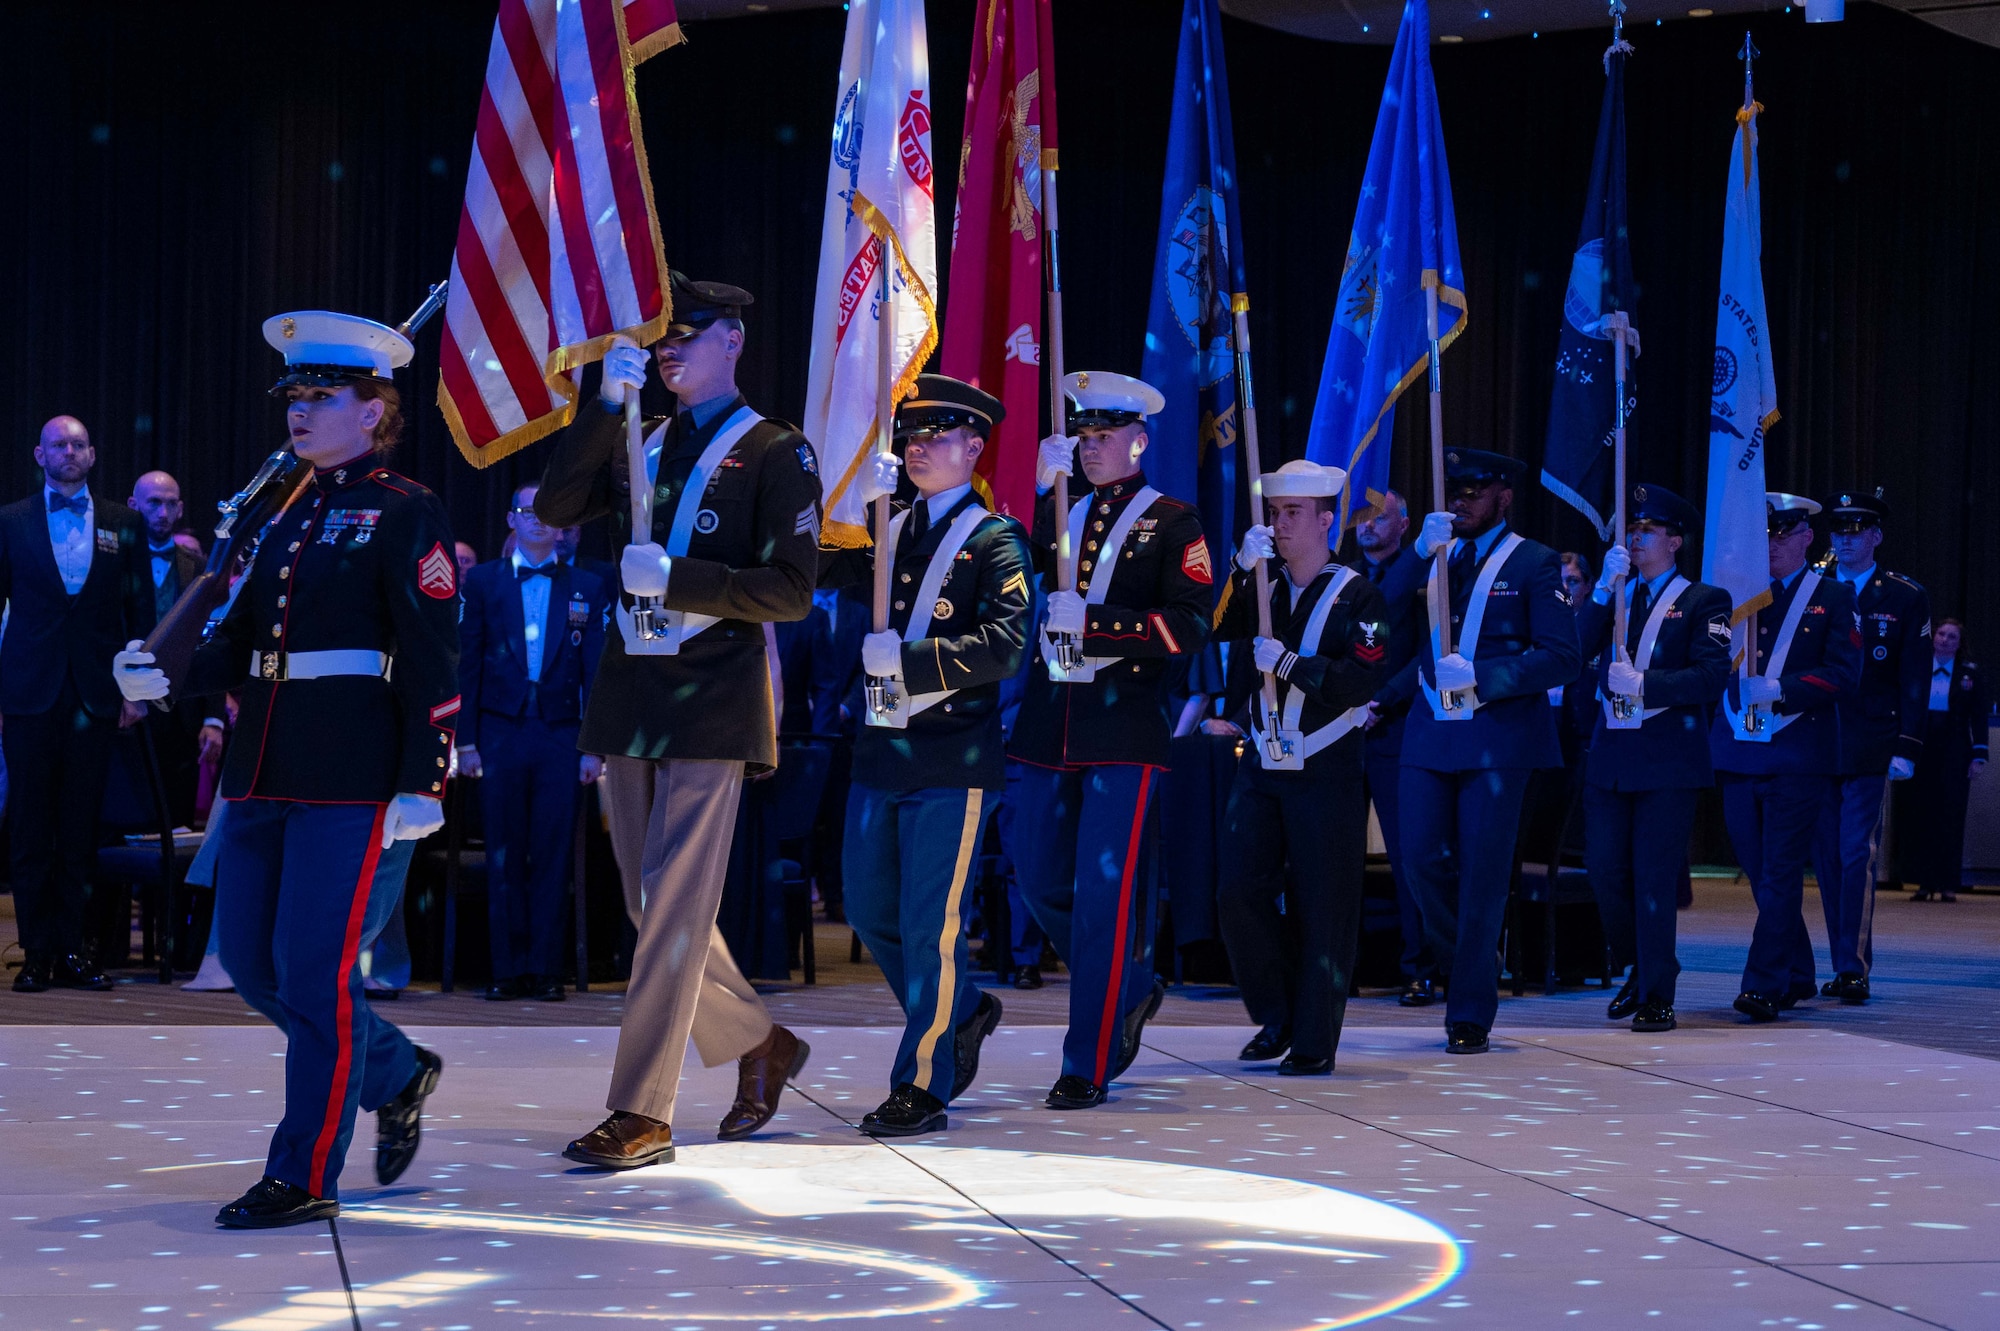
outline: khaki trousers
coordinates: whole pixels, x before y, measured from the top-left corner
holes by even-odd
[[[760,998],[738,969],[716,926],[743,781],[741,761],[673,760],[651,761],[615,756],[606,758],[603,793],[612,843],[638,936],[607,1107],[671,1123],[685,1046],[691,1035],[704,1065],[711,1067],[738,1059],[765,1041],[774,1025]]]

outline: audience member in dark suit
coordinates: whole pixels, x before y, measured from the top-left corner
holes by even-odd
[[[140,475],[126,504],[143,520],[150,567],[154,623],[161,619],[206,567],[198,541],[176,534],[184,512],[180,487],[174,477],[161,470]],[[181,700],[169,715],[148,714],[148,723],[158,749],[175,823],[189,823],[194,817],[201,764],[219,762],[225,728],[219,709],[203,705],[216,700]]]
[[[517,540],[511,556],[479,565],[465,578],[460,661],[462,701],[459,754],[461,774],[481,778],[488,864],[489,913],[493,980],[485,996],[492,999],[563,999],[564,885],[568,877],[578,784],[594,782],[602,771],[602,758],[576,751],[583,706],[600,655],[609,589],[601,579],[565,564],[557,555],[557,533],[534,514],[536,484],[518,487],[506,520]]]
[[[784,622],[773,627],[780,664],[781,688],[779,730],[787,734],[804,734],[814,731],[816,673],[825,654],[824,645],[827,634],[827,614],[817,605],[801,620]]]
[[[1980,668],[1963,654],[1963,626],[1957,618],[1938,620],[1933,635],[1924,741],[1914,778],[1897,794],[1905,797],[1898,806],[1904,877],[1919,884],[1913,900],[1954,902],[1962,877],[1966,816],[1971,782],[1987,766],[1990,696]]]
[[[841,865],[847,791],[851,773],[852,742],[863,708],[862,699],[865,677],[861,660],[861,641],[871,627],[872,606],[858,591],[823,588],[814,591],[814,618],[824,620],[815,642],[811,688],[813,732],[817,734],[845,736],[850,743],[836,744],[816,826],[820,840],[819,881],[821,895],[829,921],[845,920],[844,887]]]
[[[71,416],[56,416],[43,427],[34,455],[45,479],[34,495],[0,509],[0,595],[12,612],[0,654],[0,729],[11,786],[7,815],[11,849],[10,873],[25,960],[13,988],[33,993],[55,986],[106,989],[111,981],[81,953],[83,897],[95,864],[96,827],[113,733],[143,715],[142,705],[124,702],[113,678],[111,657],[147,630],[153,619],[143,524],[132,510],[114,503],[97,504],[86,481],[96,457],[85,425]]]

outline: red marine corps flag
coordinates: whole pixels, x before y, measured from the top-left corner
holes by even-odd
[[[640,131],[632,74],[636,64],[682,39],[670,0],[500,0],[452,266],[442,345],[439,404],[459,448],[474,466],[484,467],[565,426],[573,416],[580,366],[599,358],[617,333],[647,345],[662,336],[669,315],[667,272]]]
[[[944,373],[973,384],[1000,398],[1007,412],[977,464],[998,510],[1031,523],[1035,492],[1033,475],[1040,417],[1044,230],[1041,172],[1056,165],[1054,82],[1049,0],[984,0],[976,17],[958,179],[941,368]]]

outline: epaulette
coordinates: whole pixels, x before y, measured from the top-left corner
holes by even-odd
[[[1922,585],[1906,575],[1894,571],[1884,570],[1883,573],[1886,578],[1892,579],[1918,591],[1924,591]]]
[[[369,474],[369,479],[401,494],[412,496],[425,496],[433,493],[419,482],[386,468],[377,468]]]

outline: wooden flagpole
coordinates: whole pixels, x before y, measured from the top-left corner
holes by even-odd
[[[1249,472],[1252,524],[1265,524],[1258,432],[1252,375],[1247,293],[1234,293],[1231,299],[1238,373],[1239,405],[1243,425],[1244,461]],[[1265,670],[1262,674],[1262,702],[1266,720],[1267,747],[1282,750],[1291,746],[1281,735],[1275,674]],[[1259,559],[1254,571],[1258,635],[1268,639],[1272,634],[1267,561]],[[1281,751],[1269,754],[1275,761],[1287,756]]]
[[[1439,330],[1439,302],[1437,285],[1425,286],[1429,363],[1429,415],[1431,448],[1433,511],[1445,512],[1447,502],[1443,436]],[[1444,543],[1434,549],[1431,582],[1437,592],[1431,599],[1438,608],[1432,627],[1436,638],[1436,656],[1438,660],[1452,653],[1451,600],[1447,563],[1448,551]],[[1459,706],[1456,693],[1440,691],[1440,701],[1447,711]]]

